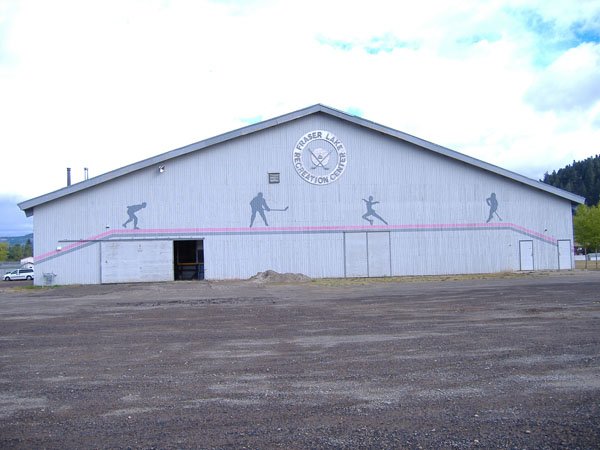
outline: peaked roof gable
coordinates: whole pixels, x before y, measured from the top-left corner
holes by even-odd
[[[37,206],[92,187],[150,166],[158,165],[168,160],[246,135],[250,134],[317,113],[323,113],[357,125],[372,130],[388,135],[413,144],[436,153],[465,163],[529,186],[569,200],[574,203],[585,203],[583,197],[485,162],[402,132],[321,104],[317,104],[308,107],[197,142],[114,170],[26,201],[21,202],[17,205],[29,216],[33,215],[33,209]]]

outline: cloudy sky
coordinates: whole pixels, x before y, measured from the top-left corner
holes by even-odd
[[[73,168],[73,182],[83,180],[83,167],[89,167],[90,177],[245,125],[318,103],[343,110],[536,179],[567,164],[600,153],[600,2],[596,0],[481,0],[358,1],[342,0],[0,0],[0,146],[4,169],[0,181],[0,236],[24,234],[32,228],[15,203],[64,187],[66,166]]]

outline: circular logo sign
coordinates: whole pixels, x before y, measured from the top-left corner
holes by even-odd
[[[293,161],[294,167],[299,176],[309,183],[316,185],[327,185],[339,179],[345,170],[347,162],[347,153],[344,145],[333,133],[322,130],[317,130],[306,133],[298,140],[293,151]]]

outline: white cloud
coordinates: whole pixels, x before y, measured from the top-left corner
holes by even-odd
[[[587,109],[600,100],[600,45],[586,43],[565,52],[544,71],[540,74],[538,78],[526,94],[526,99],[532,103],[535,107],[541,110],[560,110]]]
[[[217,1],[23,1],[6,13],[0,8],[0,124],[0,147],[3,153],[31,155],[33,164],[18,164],[0,180],[0,192],[32,197],[63,186],[66,166],[73,167],[75,182],[82,179],[84,166],[94,175],[245,125],[248,118],[261,117],[265,119],[316,103],[361,111],[364,117],[533,177],[598,152],[591,145],[600,139],[598,103],[591,101],[598,70],[598,44],[573,42],[573,24],[593,38],[589,25],[600,12],[597,2],[583,2],[575,9],[564,1],[460,0],[449,7],[447,2],[430,0],[412,4],[381,0],[368,2],[322,1],[289,2],[264,0],[251,2]],[[551,64],[539,65],[540,58]]]

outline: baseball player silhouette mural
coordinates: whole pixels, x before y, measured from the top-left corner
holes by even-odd
[[[490,197],[486,199],[486,203],[490,208],[488,219],[487,218],[486,223],[489,223],[492,219],[494,215],[494,213],[501,222],[502,220],[497,211],[498,207],[498,202],[495,193],[491,193]]]
[[[379,216],[373,208],[373,205],[378,204],[379,202],[373,200],[373,196],[369,196],[369,200],[361,199],[365,202],[367,210],[365,214],[361,217],[364,219],[368,221],[372,226],[373,224],[373,219],[369,218],[372,217],[379,219],[382,222],[387,225],[388,223],[380,216]]]
[[[133,228],[135,229],[139,229],[137,225],[138,223],[138,218],[135,213],[143,209],[147,206],[146,202],[143,202],[143,203],[136,205],[127,206],[127,208],[128,220],[122,225],[125,229],[129,223],[133,221]]]

